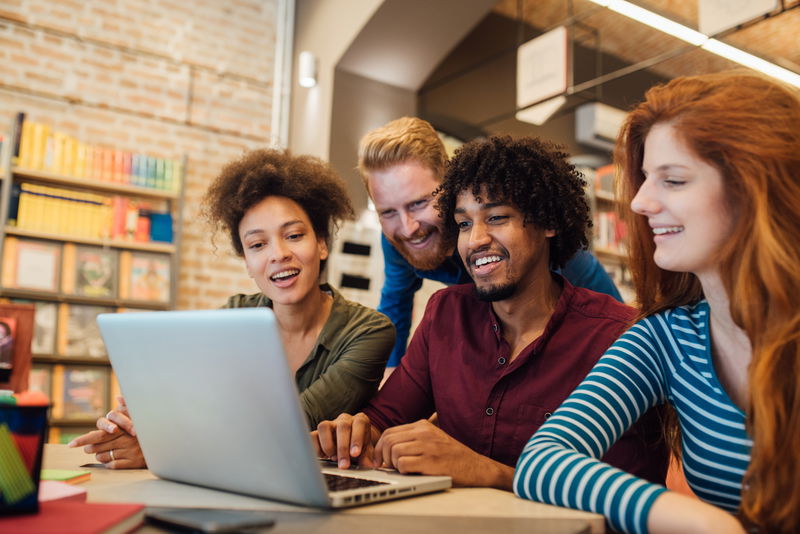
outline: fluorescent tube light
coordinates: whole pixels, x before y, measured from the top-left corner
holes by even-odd
[[[724,43],[715,39],[710,39],[701,46],[703,49],[735,62],[773,77],[795,86],[800,87],[800,75],[777,65],[757,57],[742,50]]]
[[[642,23],[720,56],[800,88],[800,75],[768,61],[759,58],[742,50],[724,43],[715,39],[711,39],[706,35],[625,0],[590,0],[593,2]]]
[[[612,0],[606,5],[609,9],[673,36],[696,46],[700,45],[708,39],[706,35],[648,10],[626,1]]]

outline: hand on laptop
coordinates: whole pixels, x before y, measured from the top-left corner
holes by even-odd
[[[137,468],[145,468],[146,464],[138,442],[133,424],[123,397],[118,397],[119,406],[117,410],[110,411],[106,416],[98,419],[96,425],[98,429],[87,433],[71,441],[67,446],[72,447],[83,446],[86,453],[95,454],[97,461],[112,469]]]
[[[414,473],[426,475],[446,475],[452,477],[454,486],[485,486],[511,490],[514,469],[479,454],[450,436],[428,420],[422,420],[417,422],[390,428],[383,432],[375,447],[375,464],[397,469],[402,474]]]
[[[350,467],[351,459],[357,459],[358,465],[366,467],[374,467],[378,465],[373,461],[374,446],[380,436],[379,431],[371,426],[369,418],[363,413],[359,413],[354,416],[347,414],[342,414],[332,421],[322,421],[311,434],[318,456],[322,458],[327,458],[337,462],[339,468],[346,469]]]
[[[514,469],[481,455],[454,439],[428,420],[392,427],[381,433],[371,425],[369,418],[363,412],[353,416],[344,413],[332,421],[323,421],[311,435],[319,456],[337,461],[339,468],[350,468],[351,459],[357,459],[358,465],[366,467],[383,467],[393,468],[404,474],[414,473],[428,475],[441,475],[452,476],[454,485],[469,486],[485,486],[511,490]]]

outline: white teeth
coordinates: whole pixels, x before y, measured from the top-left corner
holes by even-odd
[[[656,235],[661,235],[669,233],[675,233],[679,232],[683,230],[683,226],[674,226],[672,227],[667,227],[653,228],[653,233]]]
[[[294,275],[299,274],[299,270],[295,269],[289,269],[291,270],[282,271],[277,273],[272,276],[271,277],[272,280],[276,280],[286,278]]]
[[[478,267],[489,263],[498,262],[502,260],[503,259],[499,256],[494,255],[496,256],[490,256],[478,258],[475,262],[475,265]]]
[[[408,241],[412,244],[419,244],[423,242],[428,236],[429,235],[426,235],[417,239],[410,240]]]

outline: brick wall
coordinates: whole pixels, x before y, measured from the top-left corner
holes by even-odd
[[[0,128],[7,133],[17,111],[25,111],[31,120],[48,124],[85,142],[169,158],[188,157],[177,307],[193,309],[219,307],[230,293],[256,290],[239,259],[231,254],[224,236],[218,236],[215,248],[206,227],[198,220],[198,206],[205,189],[224,163],[240,155],[244,150],[269,144],[277,0],[173,0],[2,0],[0,8]]]

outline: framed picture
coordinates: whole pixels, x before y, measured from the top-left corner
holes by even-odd
[[[72,284],[70,293],[89,297],[114,298],[116,294],[117,252],[114,250],[88,246],[76,246],[74,253],[74,258],[71,266]],[[65,251],[65,264],[67,261],[67,256]]]
[[[14,350],[17,326],[17,320],[13,317],[0,316],[0,383],[6,383],[10,381],[11,373],[13,369],[14,357]]]
[[[38,391],[44,394],[51,399],[52,370],[52,366],[47,364],[34,364],[31,369],[28,384],[28,389],[31,391]]]
[[[109,406],[108,398],[109,390],[109,368],[81,365],[55,365],[53,372],[53,417],[57,419],[72,420],[93,420],[107,413]]]
[[[19,239],[11,236],[6,238],[5,242],[2,280],[5,287],[52,292],[57,292],[59,287],[59,277],[61,253],[61,243],[39,240]]]
[[[14,299],[12,302],[18,303],[31,304],[35,305],[33,337],[31,343],[31,353],[37,355],[54,355],[55,349],[58,304],[54,302]]]
[[[69,357],[77,357],[105,359],[107,355],[103,341],[96,322],[97,315],[104,313],[111,313],[115,309],[108,307],[61,303],[59,307],[58,332],[58,354]]]
[[[4,302],[0,302],[0,347],[1,360],[0,389],[10,389],[17,393],[28,389],[28,381],[32,362],[31,347],[34,325],[35,307],[31,304]]]
[[[125,252],[120,259],[120,297],[134,300],[166,303],[170,301],[171,264],[169,255],[134,252]]]

